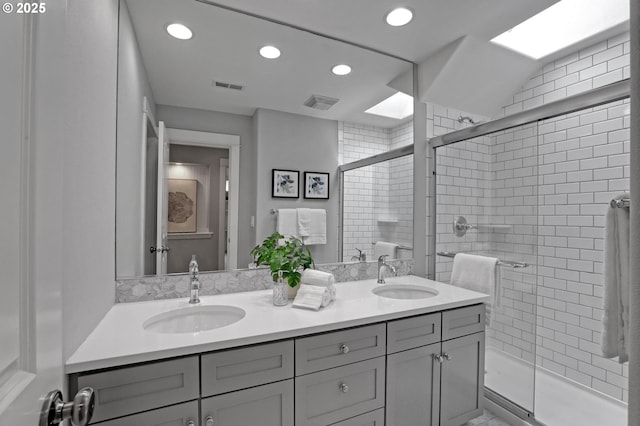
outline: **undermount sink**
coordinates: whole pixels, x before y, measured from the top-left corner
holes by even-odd
[[[190,306],[162,313],[154,316],[150,318],[143,323],[143,328],[148,331],[160,333],[189,333],[209,330],[223,327],[234,323],[244,318],[246,312],[242,309],[237,307],[224,305],[211,305],[207,306]]]
[[[434,289],[421,285],[403,284],[385,284],[374,288],[372,292],[378,296],[395,299],[422,299],[438,296],[438,291]]]

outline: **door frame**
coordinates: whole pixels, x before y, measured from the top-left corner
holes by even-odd
[[[171,128],[166,128],[171,144],[229,149],[229,199],[227,251],[228,253],[227,260],[228,270],[237,269],[239,195],[239,176],[240,154],[240,136],[236,135],[186,130]]]

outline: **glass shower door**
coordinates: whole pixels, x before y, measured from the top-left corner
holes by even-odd
[[[537,126],[536,123],[436,148],[436,252],[436,280],[450,282],[452,263],[450,256],[456,253],[467,253],[495,257],[504,262],[499,268],[500,279],[498,303],[487,305],[485,385],[488,396],[505,400],[521,410],[523,415],[534,412],[537,295],[536,291],[537,271],[538,201]],[[456,231],[454,221],[464,218],[470,227],[464,233]]]

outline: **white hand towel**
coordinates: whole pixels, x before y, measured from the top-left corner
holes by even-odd
[[[308,209],[310,210],[309,214],[310,218],[309,227],[309,234],[307,237],[303,237],[303,241],[305,245],[311,245],[326,244],[326,211],[323,209]]]
[[[378,241],[374,245],[374,259],[372,260],[376,260],[382,255],[387,255],[389,259],[397,259],[397,252],[398,244],[388,242]]]
[[[277,225],[276,230],[286,238],[293,237],[299,237],[298,230],[298,215],[296,209],[278,209],[277,221]]]
[[[301,284],[318,286],[322,287],[326,287],[329,291],[331,298],[331,300],[335,300],[336,296],[335,282],[335,278],[333,274],[321,271],[309,269],[305,269],[302,273],[301,278]]]
[[[450,284],[490,295],[491,297],[492,317],[494,310],[500,306],[500,276],[498,263],[499,259],[490,257],[459,253],[454,256],[454,258]]]
[[[302,237],[307,237],[310,235],[311,215],[311,209],[307,208],[297,208],[297,218],[298,234]]]
[[[609,208],[606,214],[605,231],[604,286],[602,349],[603,355],[607,358],[612,358],[617,356],[620,363],[628,362],[629,328],[629,280],[630,242],[629,238],[630,226],[630,213],[628,208]],[[618,194],[614,199],[629,198],[629,193]]]
[[[327,306],[331,301],[329,290],[325,287],[301,284],[300,287],[292,304],[293,307],[317,310],[321,307]]]

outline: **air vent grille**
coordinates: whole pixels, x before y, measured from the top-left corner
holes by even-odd
[[[243,90],[244,86],[237,84],[222,82],[218,81],[214,81],[213,84],[215,87],[222,88],[239,91]]]
[[[311,108],[322,110],[328,110],[340,100],[325,96],[317,95],[313,95],[305,101],[304,105]]]

